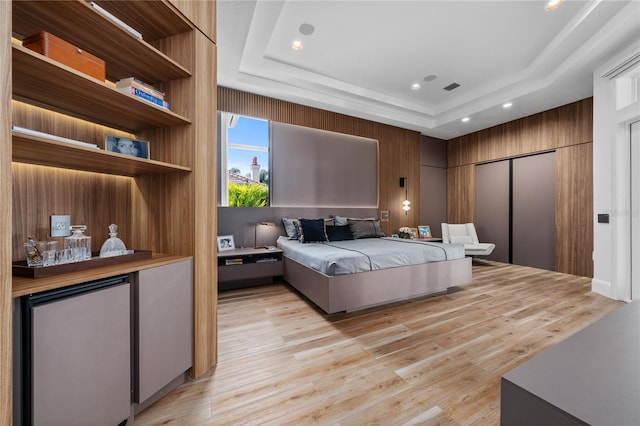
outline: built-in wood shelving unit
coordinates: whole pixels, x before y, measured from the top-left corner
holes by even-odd
[[[216,47],[210,32],[215,30],[215,0],[97,1],[101,6],[142,34],[142,40],[109,19],[83,0],[49,1],[22,1],[0,2],[0,74],[10,77],[0,82],[0,133],[6,142],[0,150],[0,173],[5,184],[0,185],[1,237],[0,301],[2,330],[0,349],[0,424],[9,424],[11,401],[11,298],[120,273],[125,273],[188,259],[193,259],[194,324],[193,377],[200,377],[217,362],[216,335],[217,270],[215,244],[209,244],[216,232]],[[36,233],[43,238],[48,234],[51,214],[70,214],[74,223],[87,224],[98,248],[110,223],[118,223],[120,236],[130,249],[152,251],[152,259],[37,279],[11,276],[11,262],[24,259],[22,244],[28,233]],[[100,81],[22,46],[21,39],[44,30],[106,61],[106,81]],[[12,125],[104,147],[105,134],[113,134],[149,141],[152,160],[143,159],[12,131]],[[117,90],[113,82],[132,76],[165,90],[172,109],[165,109]],[[192,22],[206,26],[207,35]]]
[[[13,94],[16,99],[97,123],[133,132],[154,127],[166,127],[174,125],[189,124],[190,120],[171,111],[123,92],[58,62],[13,43]]]
[[[13,3],[13,34],[23,38],[44,30],[71,43],[104,60],[107,65],[106,69],[107,77],[113,81],[134,76],[148,83],[158,83],[191,76],[191,72],[145,41],[139,39],[122,27],[115,25],[86,2],[54,1],[18,1]],[[140,32],[153,30],[158,38],[166,38],[193,28],[166,3],[158,1],[140,1],[133,5],[121,5],[117,8],[126,8],[127,12],[146,17],[142,24],[136,21],[135,28],[141,28]],[[169,32],[158,33],[161,28]],[[178,22],[178,25],[170,25],[169,22]],[[67,22],[73,22],[74,26],[69,26]]]
[[[80,146],[39,137],[12,132],[13,144],[13,161],[18,162],[71,169],[90,172],[113,174],[123,176],[136,176],[144,174],[184,172],[190,172],[191,168],[158,161],[142,159],[99,149]]]

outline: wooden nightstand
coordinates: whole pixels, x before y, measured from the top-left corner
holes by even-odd
[[[224,290],[259,285],[269,284],[273,283],[273,277],[283,275],[283,251],[275,247],[267,248],[244,248],[218,252],[218,286],[219,290]]]

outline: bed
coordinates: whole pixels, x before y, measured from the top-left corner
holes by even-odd
[[[462,286],[471,282],[471,258],[465,257],[463,244],[448,244],[392,238],[371,238],[308,244],[282,236],[278,240],[276,245],[284,251],[284,279],[291,285],[327,313],[347,312],[444,291],[449,287]]]

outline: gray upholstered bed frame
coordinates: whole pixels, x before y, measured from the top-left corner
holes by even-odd
[[[284,279],[328,314],[344,311],[354,311],[377,305],[413,298],[443,291],[452,286],[462,286],[471,282],[471,257],[467,258],[400,267],[345,275],[329,276],[308,267],[284,255]]]

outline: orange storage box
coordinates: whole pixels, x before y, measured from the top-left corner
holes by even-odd
[[[23,46],[95,78],[105,82],[106,71],[105,70],[105,61],[45,31],[41,31],[23,40]]]

